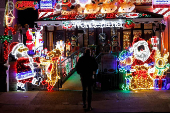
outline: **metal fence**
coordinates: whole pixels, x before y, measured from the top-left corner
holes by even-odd
[[[86,48],[82,48],[77,51],[73,53],[69,56],[63,61],[61,61],[61,58],[58,64],[58,70],[60,77],[60,87],[62,87],[62,85],[75,71],[75,67],[77,63],[79,58],[82,56],[83,56],[85,49]]]

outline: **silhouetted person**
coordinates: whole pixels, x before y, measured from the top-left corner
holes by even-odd
[[[94,82],[93,77],[93,75],[97,69],[98,67],[98,65],[96,61],[95,62],[95,58],[90,56],[91,52],[90,49],[86,49],[85,52],[84,56],[80,57],[76,66],[77,73],[80,74],[82,85],[83,90],[82,94],[83,102],[83,108],[86,108],[86,88],[88,88],[88,106],[87,110],[92,110],[91,104],[92,96],[93,80]]]

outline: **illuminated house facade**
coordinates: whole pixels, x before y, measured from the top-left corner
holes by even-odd
[[[125,80],[122,85],[122,89],[126,90],[151,89],[166,89],[167,82],[165,78],[164,72],[169,69],[168,59],[169,53],[165,48],[163,43],[167,43],[164,37],[165,23],[166,23],[163,19],[163,15],[159,15],[162,13],[152,13],[152,10],[159,10],[157,9],[153,9],[152,6],[156,7],[160,7],[157,2],[154,1],[154,6],[151,1],[135,1],[134,3],[130,1],[93,1],[91,4],[88,0],[86,1],[78,1],[59,1],[55,4],[53,9],[51,9],[51,4],[48,10],[44,8],[39,10],[39,19],[36,23],[40,26],[44,25],[44,46],[49,50],[53,50],[56,41],[63,40],[67,45],[67,41],[72,41],[72,36],[74,35],[78,37],[78,38],[73,39],[77,43],[73,46],[88,47],[97,46],[100,50],[95,53],[106,52],[120,52],[118,58],[119,64],[118,68],[120,73],[122,73]],[[165,16],[168,16],[168,10],[164,10]],[[105,71],[113,70],[116,68],[112,68]],[[65,53],[65,55],[67,50],[65,46]],[[42,4],[50,4],[45,2]],[[75,50],[75,47],[70,49]],[[159,50],[163,52],[160,54]],[[76,4],[75,2],[79,3],[81,4]]]
[[[169,27],[168,20],[169,10],[168,8],[162,9],[154,0],[154,6],[151,0],[144,1],[142,0],[136,0],[132,2],[129,0],[123,1],[115,0],[111,1],[107,0],[103,1],[79,0],[61,0],[56,2],[55,0],[41,0],[40,2],[21,2],[21,1],[14,3],[16,9],[20,9],[29,8],[22,4],[28,3],[33,4],[28,7],[36,9],[39,7],[38,12],[38,19],[36,22],[39,28],[34,28],[36,29],[29,28],[26,33],[26,44],[20,43],[13,41],[10,45],[10,54],[14,56],[16,60],[13,64],[16,68],[16,86],[20,89],[24,89],[28,90],[28,85],[39,87],[50,90],[57,88],[74,72],[74,69],[79,57],[83,56],[83,47],[89,47],[93,49],[93,55],[95,57],[101,53],[107,54],[105,59],[101,58],[104,63],[109,58],[113,61],[109,68],[99,70],[112,74],[116,72],[117,76],[121,76],[123,81],[116,80],[123,90],[154,89],[166,89],[168,82],[165,72],[169,69],[169,50],[168,42],[169,36],[167,31]],[[8,57],[4,57],[8,61]],[[110,57],[109,55],[113,56],[115,57]]]

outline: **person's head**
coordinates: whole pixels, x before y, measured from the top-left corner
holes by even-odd
[[[87,56],[91,56],[91,51],[88,47],[85,51],[85,55]]]

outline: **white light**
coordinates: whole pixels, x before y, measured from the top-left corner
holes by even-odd
[[[40,12],[39,14],[39,18],[43,16],[46,12]]]
[[[166,17],[170,15],[170,11],[168,12],[163,16]]]
[[[150,55],[150,51],[148,45],[149,44],[145,41],[139,41],[135,43],[132,48],[133,48],[134,54],[134,56],[135,58],[144,62],[148,59]],[[138,47],[140,46],[143,45],[144,46],[144,50],[142,51],[138,51]]]
[[[158,14],[162,14],[169,9],[167,8],[165,8],[158,13]]]
[[[98,28],[113,27],[123,27],[122,23],[123,25],[123,22],[121,20],[117,21],[104,21],[106,20],[98,21],[93,20],[91,21],[70,21],[72,25],[72,27],[76,28],[76,26],[79,28]]]
[[[156,8],[152,11],[155,13],[160,10],[160,8]]]
[[[41,52],[43,49],[42,36],[41,31],[43,30],[43,26],[41,26],[40,30],[37,30],[37,28],[34,29],[36,29],[35,34],[36,39],[35,42],[35,48],[34,53],[37,49],[38,50]]]
[[[40,1],[40,9],[52,9],[52,1]]]
[[[91,2],[91,0],[76,0],[76,2],[78,5],[79,3],[81,7],[85,7],[86,4],[90,4]]]

